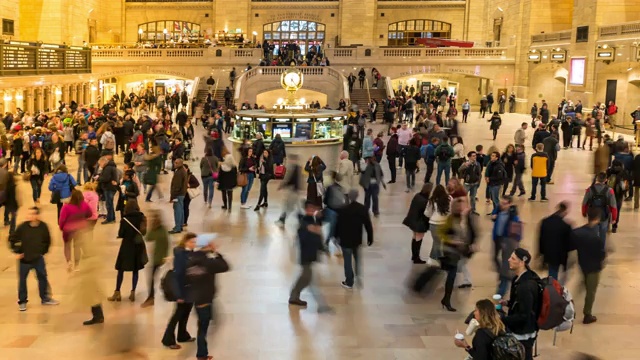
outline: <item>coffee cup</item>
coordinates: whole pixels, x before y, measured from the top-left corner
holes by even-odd
[[[460,340],[460,341],[464,340],[465,337],[464,334],[460,333],[456,333],[454,337],[456,340]]]
[[[493,295],[492,299],[495,305],[497,310],[501,310],[502,306],[501,303],[502,297],[500,294],[497,294]]]
[[[474,318],[473,320],[472,318],[465,332],[467,336],[472,336],[476,331],[479,326],[479,322]]]

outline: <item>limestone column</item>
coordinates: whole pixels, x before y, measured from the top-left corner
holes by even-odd
[[[34,96],[34,88],[27,88],[25,92],[25,107],[25,111],[31,113],[29,114],[33,114],[35,110],[34,101],[35,101]]]
[[[25,108],[24,89],[22,88],[18,88],[15,93],[15,100],[16,108],[20,108],[24,111],[26,111]]]
[[[5,112],[8,111],[7,102],[5,99],[6,94],[6,90],[0,90],[0,114],[4,115]]]

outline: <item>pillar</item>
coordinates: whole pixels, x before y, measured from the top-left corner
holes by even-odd
[[[339,17],[339,35],[340,45],[345,46],[352,44],[362,44],[366,46],[372,46],[375,42],[374,36],[377,7],[377,0],[344,0],[340,2]]]
[[[25,100],[25,104],[26,102],[25,109],[26,107],[25,112],[27,112],[31,114],[34,114],[35,110],[35,100],[34,95],[35,97],[34,91],[35,93],[34,88],[28,88],[26,89]]]
[[[15,98],[16,108],[20,108],[24,111],[26,111],[25,103],[26,103],[24,96],[24,89],[22,88],[18,88],[15,93]]]

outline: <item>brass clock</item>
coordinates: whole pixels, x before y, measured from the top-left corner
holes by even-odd
[[[288,91],[296,91],[302,87],[303,83],[303,75],[301,71],[293,67],[286,70],[282,73],[280,81],[283,88]]]

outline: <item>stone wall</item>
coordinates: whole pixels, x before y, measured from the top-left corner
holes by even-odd
[[[14,21],[14,36],[6,35],[2,38],[20,39],[20,0],[4,0],[0,2],[0,18]]]

